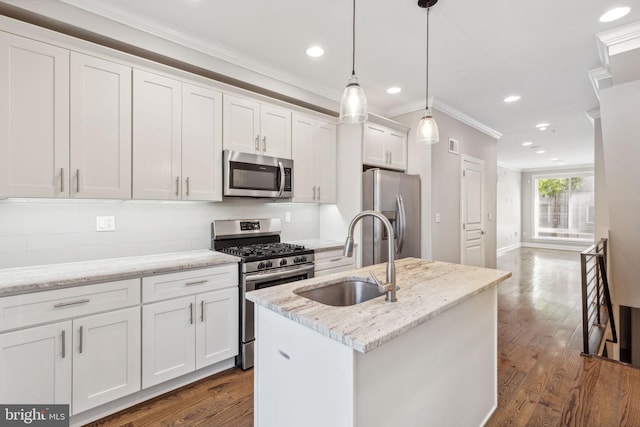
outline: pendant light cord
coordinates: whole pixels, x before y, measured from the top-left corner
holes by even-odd
[[[429,22],[430,7],[427,7],[427,20],[426,43],[426,106],[425,110],[429,110],[429,96],[428,98],[429,90],[429,31],[430,27]]]
[[[355,26],[356,2],[357,1],[353,0],[353,4],[352,25],[352,75],[355,75]]]

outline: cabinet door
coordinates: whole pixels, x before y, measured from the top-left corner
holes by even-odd
[[[142,387],[146,388],[193,371],[195,367],[195,300],[193,296],[181,298],[143,306],[142,313],[143,332],[142,339],[142,358],[143,362]]]
[[[227,150],[231,150],[249,153],[258,153],[260,149],[260,106],[257,102],[247,99],[224,94],[223,99],[223,148]]]
[[[166,77],[134,69],[133,74],[133,199],[180,200],[181,152],[181,82]]]
[[[69,157],[69,52],[61,48],[5,33],[0,32],[0,197],[68,197]]]
[[[71,377],[72,357],[71,338],[72,334],[71,321],[68,321],[1,334],[0,335],[0,400],[3,404],[71,404]]]
[[[386,137],[385,132],[385,128],[371,123],[365,123],[363,133],[363,163],[369,165],[386,167],[387,165],[388,154],[385,144]]]
[[[336,125],[332,123],[318,122],[315,132],[314,144],[317,150],[319,162],[317,168],[316,174],[318,187],[317,192],[317,199],[322,203],[336,203],[337,197],[336,185],[337,173],[337,144]]]
[[[401,170],[406,170],[407,164],[407,135],[401,132],[389,129],[387,135],[386,145],[389,152],[389,162],[388,167]]]
[[[71,156],[70,193],[73,198],[106,198],[131,199],[131,67],[77,53],[71,52]]]
[[[222,93],[210,89],[183,83],[182,94],[183,111],[182,118],[182,200],[197,200],[222,201]]]
[[[286,109],[262,103],[260,117],[261,139],[261,153],[268,156],[291,159],[291,112]]]
[[[196,296],[196,305],[198,309],[198,314],[196,332],[196,370],[201,368],[238,355],[239,335],[239,289],[235,287],[227,289],[204,294]]]
[[[140,307],[132,308],[85,317],[73,321],[74,334],[73,343],[73,398],[72,413],[76,414],[140,390]]]
[[[293,202],[316,202],[317,186],[316,180],[317,175],[316,168],[321,160],[315,156],[317,150],[315,146],[314,135],[316,129],[315,120],[307,116],[293,113],[292,118],[292,157],[294,161],[294,193]]]

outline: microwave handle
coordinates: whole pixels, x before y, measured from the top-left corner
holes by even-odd
[[[278,164],[280,171],[280,187],[278,197],[281,197],[283,193],[285,184],[285,170],[282,162],[278,160]]]

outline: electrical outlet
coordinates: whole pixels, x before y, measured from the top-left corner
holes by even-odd
[[[116,227],[115,226],[115,216],[96,216],[96,231],[100,232],[105,231],[115,231]]]
[[[291,222],[291,213],[289,212],[285,212],[285,222],[287,223]]]
[[[441,215],[440,213],[436,213],[435,216],[435,221],[436,223],[440,223],[441,221]]]

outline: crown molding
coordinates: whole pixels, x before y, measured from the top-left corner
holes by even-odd
[[[478,130],[496,139],[500,139],[502,135],[501,133],[478,121],[466,114],[434,97],[429,97],[428,105],[432,108],[448,115],[453,118]],[[405,105],[388,110],[386,114],[390,117],[393,117],[417,111],[423,110],[425,105],[425,101],[417,101]]]
[[[617,28],[596,34],[596,37],[599,42],[599,51],[601,54],[601,60],[604,59],[603,65],[608,65],[608,57],[618,54],[624,53],[632,50],[640,48],[640,20]]]
[[[591,83],[596,96],[599,101],[599,94],[600,90],[613,86],[613,77],[607,68],[602,67],[602,68],[593,69],[588,72]]]
[[[519,172],[521,173],[524,170],[503,162],[499,161],[498,160],[497,164],[497,166],[502,168],[504,169],[508,169],[512,171]]]
[[[592,125],[594,125],[596,120],[601,118],[600,111],[599,109],[596,109],[586,112],[586,115],[590,121]]]

